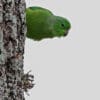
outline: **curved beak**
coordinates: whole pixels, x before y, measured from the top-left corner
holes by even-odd
[[[68,29],[64,34],[64,36],[67,36],[68,34]]]

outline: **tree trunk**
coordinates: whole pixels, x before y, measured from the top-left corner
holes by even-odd
[[[25,13],[26,5],[24,0],[0,0],[0,100],[25,100],[24,95],[24,91],[27,91],[27,88],[29,88],[28,81],[28,74],[24,74],[23,66],[23,62],[24,56],[23,58],[24,50],[25,41],[26,27],[26,22]],[[33,84],[31,84],[30,88],[31,88]]]

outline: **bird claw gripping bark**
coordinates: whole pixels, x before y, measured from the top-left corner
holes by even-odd
[[[34,76],[28,73],[30,73],[30,71],[28,72],[27,73],[23,75],[22,80],[22,86],[21,84],[23,91],[24,89],[24,92],[28,93],[28,90],[34,87],[35,84],[33,84],[34,78]]]

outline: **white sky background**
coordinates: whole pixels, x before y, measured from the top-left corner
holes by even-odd
[[[26,38],[25,53],[25,70],[26,72],[32,69],[31,73],[35,75],[35,82],[36,84],[34,88],[29,92],[31,96],[26,96],[26,100],[100,100],[100,4],[99,0],[26,0],[27,6],[41,6],[50,10],[55,14],[61,16],[68,18],[70,20],[72,27],[67,37],[59,39],[59,38],[50,39],[46,39],[39,42],[34,41],[27,39]]]

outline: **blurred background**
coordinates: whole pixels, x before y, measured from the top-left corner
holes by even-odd
[[[56,15],[66,17],[71,23],[72,27],[67,37],[63,38],[46,39],[39,42],[31,40],[27,38],[26,41],[25,47],[24,64],[25,72],[29,71],[31,68],[32,72],[30,73],[34,74],[35,78],[34,84],[35,83],[36,84],[34,88],[30,91],[29,90],[30,97],[25,94],[26,100],[100,100],[100,13],[99,8],[100,10],[99,0],[74,0],[76,1],[70,0],[26,0],[26,3],[27,7],[32,6],[40,6],[46,8],[50,10]]]

